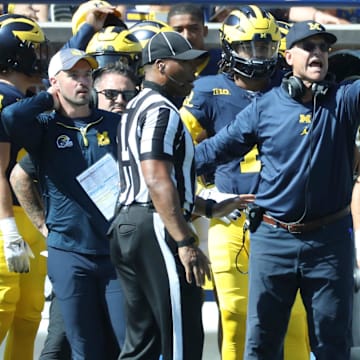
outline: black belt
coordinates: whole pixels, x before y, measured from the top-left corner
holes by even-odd
[[[116,213],[129,211],[128,210],[132,207],[142,207],[147,208],[155,212],[156,211],[154,206],[152,202],[148,202],[144,203],[136,202],[137,203],[128,204],[130,205],[119,204],[116,209]]]
[[[138,202],[127,205],[125,205],[119,204],[116,208],[116,212],[114,213],[118,214],[120,212],[127,212],[132,207],[141,207],[148,208],[149,211],[156,212],[156,210],[152,202],[140,203]],[[191,219],[191,213],[186,212],[184,215],[185,220],[188,221]]]
[[[284,229],[291,233],[303,233],[312,231],[316,230],[321,227],[331,223],[337,220],[342,218],[350,213],[350,206],[348,206],[337,212],[321,218],[311,221],[303,223],[297,223],[291,224],[279,221],[272,217],[268,215],[264,214],[262,220],[266,223],[271,225],[275,227],[279,227]]]

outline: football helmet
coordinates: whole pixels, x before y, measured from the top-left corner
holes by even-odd
[[[86,22],[86,18],[89,11],[95,8],[103,7],[108,6],[113,6],[109,2],[101,0],[91,0],[81,4],[75,12],[72,17],[72,32],[75,36],[81,26]],[[124,29],[128,29],[126,25],[121,19],[121,14],[117,11],[114,12],[116,13],[107,15],[107,17],[104,24],[104,28],[108,26],[115,26],[120,27]]]
[[[236,73],[248,78],[261,78],[269,76],[274,72],[276,66],[278,55],[278,50],[281,37],[279,28],[272,14],[265,10],[255,5],[249,5],[232,11],[224,21],[220,29],[220,38],[222,46],[222,60],[220,66],[222,71]]]
[[[286,34],[287,36],[289,29],[293,25],[284,21],[277,21],[277,23],[279,27],[281,38],[279,46],[279,54],[283,56],[284,58],[286,47]]]
[[[286,41],[286,36],[292,24],[288,23],[284,21],[277,21],[279,28],[281,36],[281,40],[280,41],[278,55],[279,55],[278,62],[280,68],[284,70],[290,70],[291,67],[288,65],[285,59]]]
[[[129,30],[125,30],[119,27],[114,26],[110,26],[100,30],[100,31],[94,34],[87,47],[86,52],[94,57],[98,62],[100,67],[104,67],[105,65],[119,61],[128,65],[133,70],[135,74],[139,74],[139,71],[141,63],[142,46],[138,40]]]
[[[10,69],[30,76],[37,75],[45,75],[47,71],[48,61],[48,49],[46,39],[44,33],[38,24],[33,20],[25,16],[14,14],[8,14],[0,16],[0,71],[6,71]]]
[[[159,20],[144,20],[136,23],[129,28],[129,30],[140,42],[143,49],[147,43],[153,36],[161,31],[173,31],[172,27],[171,27],[166,23]]]

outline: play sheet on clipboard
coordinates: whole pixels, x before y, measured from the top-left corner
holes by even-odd
[[[92,200],[107,220],[110,220],[113,216],[120,188],[119,183],[119,171],[118,164],[112,155],[108,153],[87,169],[76,177],[81,186]]]

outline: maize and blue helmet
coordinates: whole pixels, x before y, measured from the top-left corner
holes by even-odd
[[[281,69],[288,70],[290,71],[291,68],[287,63],[285,59],[286,41],[286,37],[289,30],[292,25],[293,24],[288,23],[284,21],[277,21],[279,28],[281,36],[281,40],[280,41],[278,54],[279,54],[278,62]]]
[[[284,21],[277,21],[277,25],[278,24],[281,36],[281,38],[279,46],[279,54],[283,56],[284,58],[286,47],[286,37],[292,24],[289,23]]]
[[[75,35],[79,30],[82,25],[86,22],[86,18],[88,14],[92,9],[104,7],[113,6],[109,2],[101,0],[91,0],[81,4],[75,12],[72,17],[72,33]],[[108,26],[115,26],[120,27],[127,30],[127,25],[123,22],[121,18],[121,14],[117,11],[115,11],[114,14],[108,14],[104,24],[104,28]]]
[[[144,48],[148,41],[156,34],[162,31],[173,31],[172,27],[171,27],[166,23],[159,20],[144,20],[136,23],[128,29],[140,42],[143,48]]]
[[[119,61],[129,66],[133,70],[135,74],[139,74],[139,70],[141,65],[141,60],[142,46],[138,40],[129,30],[125,30],[119,27],[114,26],[110,26],[100,30],[100,31],[94,34],[87,47],[86,52],[94,57],[98,62],[100,67],[104,67],[105,65]]]
[[[46,39],[44,33],[38,24],[33,20],[25,16],[14,14],[8,14],[0,16],[0,71],[4,71],[13,70],[30,76],[37,75],[43,75],[47,73],[48,59],[48,52]]]
[[[232,11],[224,21],[220,30],[220,38],[222,46],[222,61],[220,67],[222,71],[231,72],[249,78],[261,78],[271,76],[275,69],[277,61],[279,44],[281,39],[280,31],[275,19],[271,13],[255,5],[250,5]]]

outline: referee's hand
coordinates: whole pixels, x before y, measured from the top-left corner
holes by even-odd
[[[186,275],[186,279],[189,284],[193,283],[193,279],[195,279],[196,285],[200,287],[204,285],[205,281],[205,275],[210,281],[210,261],[202,251],[201,249],[194,245],[180,247],[178,250],[179,257],[185,269]]]

